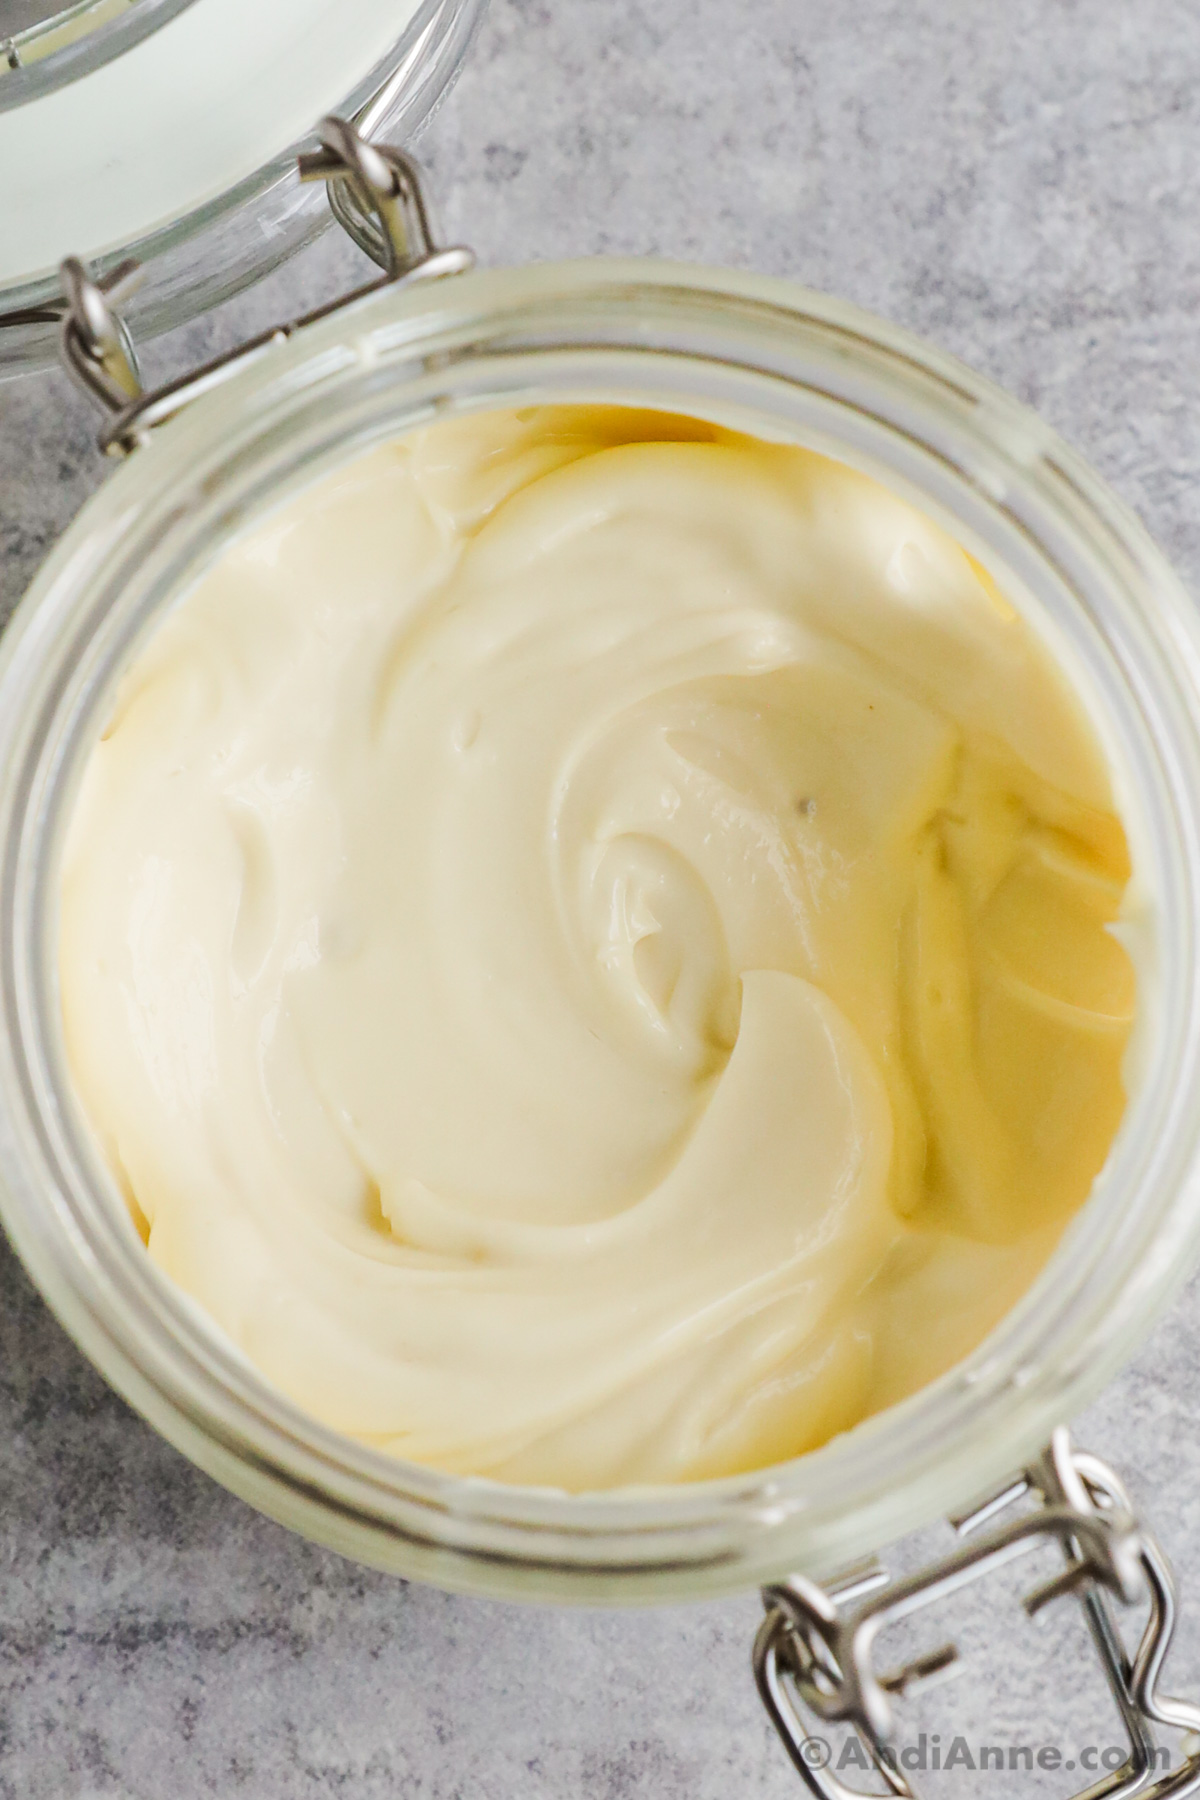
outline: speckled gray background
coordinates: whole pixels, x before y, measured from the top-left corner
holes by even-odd
[[[1200,592],[1200,9],[1187,0],[613,0],[495,0],[465,73],[423,140],[450,230],[496,261],[602,252],[658,252],[798,276],[891,315],[961,354],[1038,407],[1116,484]],[[780,1800],[800,1789],[757,1711],[746,1660],[755,1600],[636,1614],[530,1611],[445,1597],[361,1571],[265,1522],[188,1466],[113,1398],[52,1321],[0,1246],[0,1795],[5,1800],[176,1800],[244,1794],[263,1800],[460,1800]],[[1185,1578],[1185,1612],[1173,1680],[1200,1694],[1200,1287],[1195,1286],[1080,1428],[1084,1439],[1125,1465]],[[1059,1744],[1064,1758],[1116,1738],[1069,1607],[1038,1627],[1013,1623],[993,1590],[959,1609],[968,1670],[913,1715],[943,1742]],[[102,475],[86,407],[54,376],[0,389],[0,618],[15,602],[49,544]],[[336,289],[354,254],[329,238],[261,291],[155,351],[155,363],[176,367],[268,318]],[[986,1794],[1067,1793],[1072,1777],[990,1773],[972,1778]],[[973,1780],[960,1772],[927,1787],[961,1796]]]

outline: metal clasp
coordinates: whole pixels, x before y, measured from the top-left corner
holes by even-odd
[[[62,358],[73,379],[110,414],[97,439],[106,455],[127,455],[160,424],[304,327],[388,285],[464,272],[474,264],[474,254],[465,246],[437,247],[417,164],[398,148],[370,143],[348,121],[330,116],[319,127],[320,149],[297,158],[300,181],[326,181],[332,212],[342,227],[383,271],[382,277],[296,319],[282,323],[191,372],[148,392],[143,387],[133,342],[117,307],[137,289],[138,265],[127,261],[103,280],[95,280],[77,258],[67,258],[60,267],[66,304],[60,340]]]
[[[865,1790],[847,1785],[831,1765],[828,1744],[817,1728],[837,1723],[854,1731],[866,1756],[855,1761],[877,1770],[890,1794],[916,1799],[896,1756],[895,1701],[957,1660],[957,1647],[948,1644],[890,1674],[876,1670],[875,1644],[884,1627],[923,1609],[1050,1538],[1060,1544],[1064,1570],[1026,1596],[1025,1607],[1031,1614],[1065,1594],[1077,1595],[1128,1737],[1129,1753],[1121,1766],[1077,1795],[1075,1800],[1118,1800],[1138,1792],[1147,1800],[1177,1800],[1200,1793],[1200,1750],[1192,1739],[1178,1765],[1150,1783],[1157,1761],[1154,1724],[1190,1734],[1200,1734],[1200,1707],[1159,1694],[1159,1676],[1175,1627],[1175,1591],[1168,1563],[1153,1537],[1136,1519],[1124,1487],[1110,1466],[1072,1446],[1064,1428],[1032,1467],[952,1525],[967,1542],[914,1575],[893,1581],[877,1567],[825,1589],[799,1575],[763,1590],[766,1615],[754,1647],[754,1670],[761,1698],[802,1779],[818,1800],[864,1800]],[[1149,1615],[1135,1655],[1129,1658],[1118,1627],[1114,1604],[1149,1601]],[[1035,1500],[1033,1510],[1012,1514],[1011,1509],[1026,1497]]]

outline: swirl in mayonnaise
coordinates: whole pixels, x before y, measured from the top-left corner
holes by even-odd
[[[717,1476],[794,1456],[929,1380],[977,1343],[1040,1268],[1104,1160],[1125,1103],[1120,1070],[1135,1000],[1131,964],[1112,931],[1130,869],[1103,756],[1075,693],[1030,629],[957,543],[889,491],[827,458],[660,415],[574,406],[452,419],[370,454],[260,522],[179,602],[136,661],[87,773],[69,836],[62,884],[61,983],[70,1060],[83,1101],[153,1257],[276,1384],[329,1425],[402,1456],[453,1470],[578,1489]]]

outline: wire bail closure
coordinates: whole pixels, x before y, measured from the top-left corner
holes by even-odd
[[[473,255],[462,247],[438,250],[418,166],[399,148],[372,143],[345,121],[331,115],[320,126],[321,149],[297,158],[301,182],[326,181],[330,208],[339,224],[391,281],[403,279],[420,270],[424,276],[461,272],[472,265]]]
[[[1169,1566],[1155,1539],[1138,1521],[1117,1473],[1098,1458],[1074,1448],[1064,1427],[1032,1466],[965,1516],[950,1522],[967,1542],[912,1575],[892,1582],[878,1564],[854,1571],[826,1589],[799,1575],[763,1590],[766,1614],[754,1646],[754,1671],[761,1699],[799,1774],[816,1800],[867,1800],[866,1790],[846,1784],[833,1766],[829,1741],[810,1727],[849,1726],[864,1753],[854,1765],[875,1769],[891,1795],[914,1800],[916,1795],[896,1757],[895,1700],[937,1676],[958,1658],[950,1643],[887,1674],[874,1667],[875,1640],[886,1626],[935,1603],[1048,1539],[1060,1544],[1065,1567],[1025,1597],[1024,1608],[1031,1615],[1065,1594],[1077,1595],[1129,1741],[1123,1764],[1076,1796],[1077,1800],[1121,1800],[1136,1793],[1148,1800],[1180,1800],[1200,1794],[1200,1706],[1159,1694],[1158,1679],[1176,1627],[1175,1589]],[[1112,1601],[1125,1605],[1148,1600],[1150,1613],[1133,1657],[1125,1650]],[[1156,1780],[1155,1724],[1186,1734],[1182,1760]],[[1036,1501],[1033,1509],[1012,1515],[1009,1509],[1026,1497]]]
[[[141,275],[138,263],[124,262],[104,277],[94,278],[78,258],[69,257],[59,266],[66,306],[60,334],[60,357],[73,380],[110,415],[97,437],[100,450],[115,457],[131,453],[159,425],[303,328],[389,285],[462,273],[474,266],[474,253],[465,246],[437,247],[418,164],[399,148],[370,142],[348,121],[330,115],[319,127],[320,150],[301,154],[296,161],[301,182],[325,180],[332,214],[349,236],[383,270],[382,276],[304,315],[274,327],[204,365],[150,391],[144,389],[131,333],[117,308],[135,292]]]

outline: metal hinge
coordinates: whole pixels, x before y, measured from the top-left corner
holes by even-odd
[[[1059,1543],[1064,1569],[1025,1597],[1031,1615],[1066,1593],[1077,1595],[1129,1741],[1122,1764],[1076,1795],[1076,1800],[1117,1800],[1137,1792],[1147,1800],[1177,1800],[1200,1793],[1200,1707],[1159,1694],[1159,1675],[1175,1626],[1175,1593],[1169,1565],[1153,1537],[1137,1520],[1120,1479],[1107,1464],[1073,1447],[1064,1428],[1034,1465],[953,1525],[967,1542],[913,1575],[893,1581],[877,1567],[823,1588],[799,1575],[763,1590],[766,1615],[754,1648],[754,1667],[761,1698],[799,1773],[818,1800],[860,1800],[866,1791],[846,1784],[834,1766],[825,1730],[837,1724],[855,1734],[862,1753],[849,1760],[855,1766],[875,1769],[891,1795],[916,1796],[897,1752],[895,1701],[957,1659],[957,1649],[949,1644],[889,1674],[875,1669],[876,1641],[884,1628],[940,1600],[1049,1539]],[[1132,1659],[1124,1647],[1114,1606],[1149,1602],[1149,1616]],[[1154,1780],[1159,1762],[1155,1724],[1186,1734],[1180,1761]],[[1031,1510],[1012,1511],[1023,1499],[1035,1502]]]
[[[66,306],[60,337],[62,359],[73,378],[109,414],[97,440],[104,453],[124,456],[146,440],[152,430],[262,356],[300,329],[385,286],[462,272],[473,266],[474,254],[465,246],[436,246],[418,166],[401,149],[370,143],[347,121],[329,116],[319,128],[321,149],[298,157],[299,179],[327,181],[331,208],[337,221],[383,271],[383,276],[303,316],[278,325],[195,370],[148,392],[142,384],[135,347],[118,308],[137,287],[139,265],[125,261],[102,279],[94,279],[79,259],[68,257],[60,267]]]

